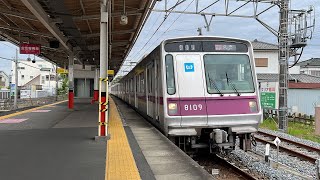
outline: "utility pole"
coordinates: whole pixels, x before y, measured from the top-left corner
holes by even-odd
[[[57,64],[53,67],[55,67],[56,75],[55,74],[56,86],[56,90],[55,88],[56,94],[56,101],[58,101],[58,77]]]
[[[51,67],[49,70],[49,96],[52,96],[52,92],[51,83],[50,84],[51,80]]]
[[[280,63],[279,81],[279,129],[284,132],[287,132],[288,124],[288,119],[287,115],[288,111],[287,102],[288,80],[288,57],[289,53],[288,40],[288,16],[289,10],[288,8],[289,0],[281,0],[279,4],[280,10],[280,22],[279,43],[279,65]]]
[[[278,38],[279,52],[279,96],[279,129],[284,132],[286,132],[288,127],[288,109],[287,105],[288,77],[288,64],[289,58],[293,54],[289,52],[295,52],[295,56],[297,55],[297,51],[301,48],[300,55],[301,55],[305,46],[307,45],[307,40],[310,40],[314,31],[315,23],[315,17],[314,6],[310,6],[308,10],[300,9],[289,9],[290,0],[239,0],[235,1],[225,0],[217,0],[210,2],[202,2],[197,0],[195,4],[196,5],[195,10],[180,11],[174,9],[178,6],[183,6],[184,0],[169,8],[168,9],[167,1],[165,1],[164,9],[153,9],[152,12],[159,12],[185,14],[200,15],[204,17],[205,23],[205,28],[209,29],[213,17],[223,16],[227,17],[250,18],[254,18],[263,26]],[[274,28],[260,18],[264,14],[274,7],[279,7],[280,12],[279,21],[280,19],[279,30]],[[253,10],[251,13],[240,13],[242,8],[247,8],[247,4],[252,4]],[[208,8],[216,6],[217,7],[214,13]],[[219,7],[218,2],[224,2],[224,8]],[[301,56],[297,58],[292,66],[293,66],[298,62]],[[265,7],[261,8],[260,4],[264,4]],[[231,4],[236,8],[229,8]],[[211,20],[207,19],[207,16],[211,16]],[[197,9],[200,7],[204,9]]]
[[[15,85],[14,100],[14,105],[13,109],[17,109],[17,104],[18,88],[18,51],[16,48],[16,52],[15,67]]]

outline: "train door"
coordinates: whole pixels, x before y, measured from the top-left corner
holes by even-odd
[[[160,119],[159,114],[160,116],[159,111],[159,102],[160,104],[159,99],[160,99],[159,94],[160,96],[159,89],[159,83],[160,79],[159,68],[159,61],[157,60],[155,60],[155,76],[154,80],[155,79],[154,83],[155,105],[155,111],[154,116],[155,114],[155,119],[158,123]]]
[[[154,64],[152,61],[147,67],[147,73],[146,75],[147,79],[146,78],[147,85],[147,89],[146,87],[147,93],[147,115],[153,118],[154,114],[154,102],[155,98],[154,93]]]
[[[181,125],[192,125],[190,124],[199,125],[207,125],[207,119],[205,97],[205,87],[204,78],[203,71],[204,73],[203,65],[200,55],[176,55],[176,62],[177,84],[179,87],[178,89],[180,105],[180,110],[182,118]],[[200,118],[196,120],[191,116],[200,116]]]
[[[137,75],[135,76],[134,77],[134,97],[135,107],[138,108],[138,101],[137,97],[138,85],[139,80],[138,79],[139,76]]]

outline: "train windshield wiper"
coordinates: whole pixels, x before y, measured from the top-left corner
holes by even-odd
[[[234,83],[229,79],[227,72],[226,73],[227,84],[230,86],[231,84],[232,89],[236,92],[237,96],[240,96],[240,94],[236,88]]]
[[[210,85],[212,85],[220,95],[221,96],[223,96],[224,95],[216,85],[215,83],[210,76],[208,72],[208,76]]]

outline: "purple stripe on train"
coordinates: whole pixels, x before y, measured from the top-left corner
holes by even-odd
[[[168,103],[176,102],[180,108],[176,115],[186,116],[207,115],[214,115],[237,114],[247,114],[258,113],[250,111],[249,102],[253,101],[257,102],[257,96],[233,96],[231,97],[209,97],[205,98],[201,97],[175,98],[168,98]]]

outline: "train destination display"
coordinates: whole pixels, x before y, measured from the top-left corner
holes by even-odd
[[[247,52],[248,48],[245,44],[232,42],[228,42],[210,41],[184,41],[180,42],[170,42],[166,44],[165,45],[165,51],[170,52]]]

